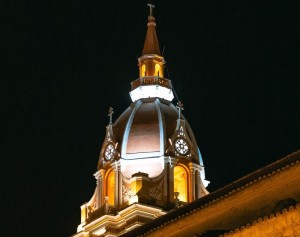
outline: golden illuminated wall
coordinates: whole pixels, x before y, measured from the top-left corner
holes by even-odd
[[[186,202],[188,201],[188,188],[187,190],[188,184],[188,174],[185,168],[181,166],[175,166],[174,171],[174,193],[176,192],[180,192],[179,193],[178,199],[181,201]]]
[[[114,205],[114,189],[115,183],[114,172],[111,170],[107,176],[106,181],[107,179],[106,191],[107,189],[107,196],[109,197],[108,201],[109,205]]]
[[[271,215],[263,219],[259,219],[251,224],[245,227],[241,227],[240,229],[237,229],[233,232],[228,233],[223,235],[225,237],[243,237],[247,236],[256,237],[282,236],[300,236],[300,203],[295,208],[290,206],[289,211],[285,209],[282,213],[278,213],[275,215]]]

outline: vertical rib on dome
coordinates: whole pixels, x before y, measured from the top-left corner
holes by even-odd
[[[146,36],[143,50],[142,55],[149,54],[154,54],[161,55],[159,47],[159,45],[155,27],[156,27],[155,19],[154,17],[150,15],[148,18],[148,23],[147,25],[148,27]]]

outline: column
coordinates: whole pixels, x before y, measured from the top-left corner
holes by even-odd
[[[94,175],[94,176],[96,180],[97,185],[96,192],[96,207],[97,209],[103,205],[103,183],[104,179],[103,179],[105,171],[106,170],[100,169],[102,170],[98,170]]]
[[[189,195],[190,199],[189,202],[194,201],[195,199],[195,169],[196,171],[194,163],[189,162],[191,163],[189,163],[190,175],[190,179],[189,177],[190,183],[190,190]]]
[[[168,181],[169,185],[169,200],[170,202],[174,202],[174,168],[178,160],[177,158],[171,157],[169,159],[169,178],[168,176],[169,182]]]
[[[121,167],[121,163],[122,162],[118,161],[118,194],[117,192],[118,200],[118,205],[121,206],[122,206],[123,202],[122,191],[122,178]]]
[[[197,169],[196,172],[196,177],[195,175],[197,190],[196,195],[196,199],[199,199],[201,196],[201,185],[200,181],[201,183],[200,172],[201,168],[199,169]]]
[[[100,172],[101,172],[102,180],[101,185],[99,187],[100,191],[98,192],[101,192],[101,199],[100,206],[103,206],[104,204],[105,186],[106,187],[105,181],[105,177],[106,171],[105,169],[101,169]]]
[[[119,185],[119,179],[118,166],[118,162],[116,161],[113,163],[111,163],[111,166],[113,170],[114,174],[115,185],[114,188],[114,206],[117,206],[118,205]],[[111,198],[110,196],[109,198]]]

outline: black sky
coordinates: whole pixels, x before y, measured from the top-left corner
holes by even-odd
[[[67,236],[74,234],[80,221],[80,205],[89,200],[96,186],[93,174],[96,170],[98,157],[108,121],[107,112],[110,105],[115,109],[114,120],[131,104],[129,94],[130,82],[138,78],[137,59],[141,53],[145,36],[148,10],[145,1],[139,0],[115,1],[93,0],[53,1],[32,1],[1,3],[4,13],[2,19],[2,49],[1,80],[2,136],[5,141],[1,146],[2,176],[2,197],[4,236]],[[154,13],[157,21],[157,31],[161,49],[165,46],[165,53],[169,74],[179,98],[185,105],[184,114],[193,129],[204,160],[207,178],[211,183],[207,189],[213,191],[244,175],[299,149],[300,121],[299,45],[297,40],[299,35],[299,14],[289,1],[272,2],[258,1],[221,1],[155,1]]]

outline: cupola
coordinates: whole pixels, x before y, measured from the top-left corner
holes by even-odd
[[[161,54],[159,46],[158,39],[156,31],[156,24],[155,19],[153,15],[153,11],[154,5],[148,4],[150,8],[150,13],[148,17],[147,30],[146,36],[142,53],[142,56],[138,58],[139,74],[139,78],[131,83],[131,90],[130,95],[133,102],[143,98],[159,98],[164,99],[168,101],[172,101],[174,97],[172,90],[172,85],[170,80],[164,78],[164,68],[165,62],[164,58]]]

